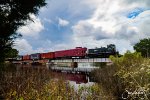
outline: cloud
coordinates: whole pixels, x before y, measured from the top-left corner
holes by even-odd
[[[78,22],[73,26],[72,25],[73,36],[73,40],[79,45],[86,45],[90,47],[92,47],[100,45],[105,45],[109,43],[113,40],[112,44],[113,43],[120,46],[119,48],[122,48],[122,50],[120,49],[121,52],[128,49],[130,50],[134,50],[131,47],[141,39],[150,36],[150,28],[148,28],[150,20],[150,10],[147,10],[139,11],[135,14],[136,13],[133,14],[137,8],[145,9],[146,2],[141,3],[140,1],[136,2],[130,4],[123,0],[117,0],[113,1],[105,0],[96,0],[92,1],[88,0],[87,5],[89,2],[89,6],[95,6],[95,10],[93,14],[90,18],[82,20],[81,20]],[[115,42],[118,40],[127,41],[125,42]],[[125,15],[127,14],[133,15],[131,16],[130,15],[130,18]],[[125,45],[126,45],[126,48],[125,49],[123,45]],[[133,18],[135,19],[131,18],[131,17],[135,17]],[[104,41],[108,40],[107,41],[107,42]],[[122,45],[118,45],[121,44],[123,44]]]
[[[129,5],[133,4],[142,6],[146,7],[150,7],[150,1],[148,0],[122,0],[123,2],[124,3],[128,5]]]
[[[52,22],[52,20],[47,18],[45,18],[42,20],[51,24]]]
[[[14,49],[15,47],[18,51],[19,49],[19,54],[29,54],[33,52],[33,48],[32,47],[26,39],[17,39],[15,42],[15,44]]]
[[[40,35],[39,39],[46,39],[44,40],[39,40],[38,44],[32,43],[36,40],[31,40],[25,39],[23,43],[29,46],[30,48],[29,52],[38,52],[38,51],[42,52],[59,50],[73,48],[77,46],[92,48],[104,46],[108,44],[112,43],[116,44],[118,50],[123,53],[127,50],[133,50],[132,46],[136,43],[141,39],[146,37],[150,37],[150,30],[149,26],[150,22],[150,11],[149,9],[150,5],[150,1],[148,0],[92,0],[68,0],[70,1],[64,0],[59,1],[57,0],[49,0],[47,8],[41,9],[42,14],[40,18],[34,16],[35,20],[35,23],[29,22],[35,25],[28,24],[25,28],[20,31],[24,36],[29,36],[36,37]],[[58,25],[66,28],[59,28]],[[59,34],[59,37],[57,33],[65,33],[63,34]],[[38,34],[42,32],[45,34]]]
[[[67,26],[69,23],[69,21],[59,18],[58,19],[59,26]]]
[[[34,48],[31,44],[32,43],[27,42],[29,41],[25,39],[17,39],[15,42],[15,44],[14,49],[15,47],[18,51],[19,49],[19,54],[23,55],[22,54],[24,55],[25,54],[39,53],[44,52],[48,52],[53,50],[51,48],[52,44],[50,40],[45,40],[41,41],[42,46],[39,47],[35,49]]]
[[[44,28],[44,27],[40,19],[41,18],[39,18],[34,15],[30,15],[30,17],[31,17],[33,21],[27,21],[27,25],[25,26],[20,27],[17,32],[22,34],[24,36],[34,37],[38,37],[40,32],[45,29]]]

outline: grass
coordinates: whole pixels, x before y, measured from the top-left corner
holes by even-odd
[[[44,68],[31,68],[30,66],[24,67],[17,67],[13,65],[5,65],[5,67],[1,70],[1,74],[0,83],[1,87],[0,89],[1,97],[3,97],[3,99],[18,99],[18,98],[23,96],[24,97],[28,97],[25,95],[29,95],[32,97],[30,98],[34,97],[31,92],[35,90],[40,91],[42,90],[42,86],[51,79],[51,75],[48,70],[47,70]]]
[[[127,52],[125,55],[119,58],[117,57],[109,57],[113,60],[113,65],[105,66],[101,66],[98,71],[97,69],[91,73],[97,82],[93,86],[87,87],[81,87],[80,86],[78,90],[75,90],[73,86],[70,85],[68,81],[64,80],[66,79],[62,77],[62,75],[58,76],[61,78],[54,78],[54,73],[41,66],[39,67],[34,66],[34,67],[29,66],[21,67],[17,67],[13,65],[3,65],[6,67],[1,67],[0,72],[0,99],[9,100],[119,100],[125,98],[128,100],[141,100],[139,99],[145,100],[149,100],[150,98],[150,59],[148,58],[144,58],[139,54],[141,53],[133,53]]]
[[[64,78],[60,76],[60,78],[53,78],[53,76],[56,76],[52,72],[48,70],[44,67],[37,67],[37,66],[34,68],[30,66],[20,66],[16,67],[16,66],[9,64],[11,65],[5,65],[5,67],[1,70],[1,74],[0,85],[1,85],[0,92],[1,99],[8,100],[95,100],[95,99],[99,100],[104,99],[102,100],[107,100],[113,97],[106,96],[107,94],[103,92],[101,87],[97,84],[94,85],[90,87],[79,87],[79,90],[76,91],[73,86],[70,85],[68,81],[64,80]]]

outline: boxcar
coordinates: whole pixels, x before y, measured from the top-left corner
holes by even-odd
[[[41,58],[40,53],[37,53],[29,55],[31,56],[31,58],[30,56],[31,60],[39,60]]]
[[[30,60],[30,55],[24,55],[23,58],[23,60]]]
[[[41,59],[54,59],[55,58],[54,53],[55,52],[49,52],[47,53],[41,53]]]
[[[87,48],[77,47],[74,49],[64,50],[60,51],[56,51],[55,53],[55,57],[58,58],[71,58],[75,57],[82,58],[86,56],[86,54]]]

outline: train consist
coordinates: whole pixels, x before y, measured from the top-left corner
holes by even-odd
[[[116,48],[114,44],[110,44],[108,45],[106,46],[108,47],[103,47],[92,49],[87,49],[86,47],[82,48],[84,47],[76,47],[75,49],[63,50],[52,52],[42,53],[38,53],[27,55],[19,56],[15,59],[18,60],[26,61],[29,60],[34,60],[32,61],[40,60],[49,59],[47,60],[56,59],[72,58],[107,58],[111,55],[118,55],[118,51],[117,53]]]

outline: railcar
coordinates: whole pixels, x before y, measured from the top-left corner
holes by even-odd
[[[83,47],[85,48],[79,47],[74,48],[76,49],[63,50],[59,51],[55,51],[55,58],[84,58],[86,55],[87,48]]]
[[[41,53],[41,59],[54,59],[55,57],[55,56],[54,52],[49,52],[47,53]]]
[[[30,55],[24,55],[23,58],[23,60],[30,60]]]
[[[30,56],[31,60],[40,60],[41,58],[41,57],[40,53],[34,53],[36,54],[31,54]]]

